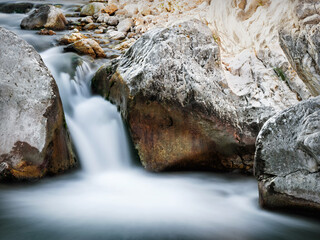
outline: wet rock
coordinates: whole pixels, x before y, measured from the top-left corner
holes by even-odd
[[[56,35],[56,33],[54,31],[46,29],[42,29],[36,34],[43,35]]]
[[[100,34],[104,33],[104,30],[102,29],[98,29],[93,32],[96,34]]]
[[[181,23],[169,28],[161,28],[153,29],[144,35],[123,55],[115,72],[111,78],[101,78],[100,81],[105,81],[106,90],[102,94],[118,106],[124,118],[128,124],[130,133],[143,165],[149,170],[160,171],[171,169],[211,169],[220,170],[241,169],[248,172],[252,168],[256,137],[262,124],[275,113],[275,109],[264,105],[258,107],[251,105],[250,100],[234,94],[230,88],[221,68],[219,47],[215,41],[209,28],[198,20]]]
[[[86,25],[82,28],[85,30],[93,30],[97,28],[98,28],[98,24],[92,23],[90,23]]]
[[[86,38],[87,37],[82,34],[77,30],[76,31],[71,33],[72,34],[67,34],[63,36],[59,39],[59,42],[62,44],[70,44],[82,39]]]
[[[105,98],[109,97],[108,96],[108,93],[107,88],[108,90],[107,81],[101,81],[101,79],[110,79],[115,72],[118,64],[118,60],[111,60],[113,61],[109,61],[101,66],[95,74],[91,82],[91,88],[93,93],[95,94],[99,94]]]
[[[87,23],[85,24],[93,23],[93,19],[92,16],[86,16],[88,17],[81,18],[80,22],[81,20],[81,23]]]
[[[125,39],[126,35],[122,32],[111,30],[110,30],[107,32],[110,38],[114,40],[120,40]]]
[[[65,29],[68,22],[67,21],[61,10],[51,5],[45,5],[38,8],[40,9],[35,9],[31,14],[23,19],[20,25],[22,29],[36,29],[45,28],[55,30],[63,30]]]
[[[73,156],[70,144],[70,140],[65,127],[64,116],[63,110],[57,86],[47,67],[44,64],[39,54],[27,43],[13,33],[0,27],[0,39],[2,43],[0,46],[0,72],[1,76],[0,83],[0,179],[4,178],[19,179],[30,179],[42,177],[48,174],[57,174],[75,166],[76,162]]]
[[[77,41],[66,47],[66,50],[73,50],[79,53],[80,54],[88,55],[92,57],[93,58],[102,58],[106,57],[106,56],[103,50],[100,46],[95,40],[91,39],[82,39],[78,41]]]
[[[129,48],[133,45],[136,40],[131,38],[132,39],[128,39],[127,41],[122,42],[114,47],[114,49],[118,50],[123,51]]]
[[[0,12],[5,13],[27,13],[32,9],[34,5],[33,3],[22,2],[20,3],[0,3]]]
[[[92,16],[97,13],[98,13],[103,9],[105,8],[105,4],[97,2],[92,2],[94,3],[90,3],[84,6],[81,10],[81,11],[80,15],[83,16]]]
[[[119,24],[117,25],[117,29],[120,33],[121,32],[127,33],[131,28],[132,27],[134,26],[134,21],[130,18],[126,18],[128,19],[125,19],[119,22]]]
[[[274,209],[278,208],[285,209],[299,209],[315,211],[320,211],[320,111],[320,96],[301,103],[282,112],[276,115],[267,121],[261,130],[257,139],[257,146],[255,158],[255,174],[259,181],[260,203],[263,207]]]

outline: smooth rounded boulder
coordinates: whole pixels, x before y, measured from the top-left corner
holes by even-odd
[[[76,166],[76,161],[73,154],[69,137],[66,127],[63,110],[58,89],[55,81],[39,55],[33,47],[13,33],[1,27],[0,28],[0,39],[1,43],[0,48],[0,110],[0,179],[33,179],[42,177],[48,174],[57,174],[67,170]]]
[[[45,28],[55,30],[63,30],[67,27],[66,26],[68,23],[65,17],[61,11],[61,10],[51,5],[44,5],[39,8],[34,10],[31,14],[23,19],[20,25],[22,29],[28,29],[28,30]]]
[[[318,97],[305,101],[278,114],[268,120],[261,130],[257,139],[255,159],[255,174],[258,178],[259,184],[260,202],[261,206],[270,209],[305,210],[320,213],[320,105],[320,97]]]

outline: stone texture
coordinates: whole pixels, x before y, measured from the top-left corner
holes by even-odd
[[[320,131],[320,96],[301,103],[282,112],[269,119],[263,127],[257,138],[255,160],[255,174],[259,181],[260,202],[263,207],[270,208],[297,208],[320,211]]]
[[[98,13],[103,9],[105,8],[105,4],[104,3],[94,2],[92,3],[90,3],[84,6],[81,10],[81,11],[80,15],[83,16],[92,16],[97,13]]]
[[[103,9],[101,11],[102,13],[106,13],[110,15],[114,14],[118,9],[117,5],[113,4],[108,4],[108,6],[107,6]]]
[[[66,50],[69,50],[78,52],[79,54],[83,54],[91,56],[93,58],[102,58],[106,57],[106,55],[101,47],[95,40],[91,39],[83,39],[76,41],[66,47]]]
[[[119,22],[119,24],[117,26],[117,30],[121,32],[127,33],[131,28],[132,27],[134,26],[134,23],[132,19],[130,18],[126,18],[128,19],[125,19]]]
[[[119,22],[119,19],[115,16],[109,16],[108,14],[104,13],[101,14],[100,13],[97,19],[97,22],[100,23],[105,23],[111,26],[117,26]]]
[[[71,150],[69,137],[65,128],[64,115],[58,89],[54,80],[49,71],[44,64],[39,54],[28,44],[13,33],[5,29],[0,27],[0,39],[1,43],[0,48],[0,110],[0,178],[27,179],[42,177],[47,174],[55,174],[73,167],[77,164],[76,163]]]
[[[114,40],[121,40],[125,39],[126,35],[122,32],[118,31],[110,30],[107,32],[109,37]]]
[[[111,79],[109,73],[97,81],[106,81],[106,91],[101,94],[118,105],[129,126],[130,133],[143,165],[148,169],[154,171],[159,171],[171,169],[214,169],[219,170],[242,169],[249,172],[252,167],[253,161],[255,139],[263,123],[276,112],[275,108],[261,104],[260,108],[251,104],[250,98],[235,95],[228,84],[221,68],[219,48],[207,26],[196,20],[177,24],[169,28],[159,28],[151,30],[140,38],[126,53],[120,60],[119,65]],[[97,87],[104,85],[96,83]]]
[[[90,23],[88,24],[83,27],[83,30],[93,30],[97,29],[99,25],[94,23]]]
[[[65,29],[68,22],[67,21],[61,10],[51,5],[45,5],[38,8],[40,9],[35,9],[31,14],[23,19],[20,25],[22,29],[36,29],[45,28],[55,30],[63,30]]]
[[[284,28],[280,30],[280,44],[290,63],[311,92],[313,96],[318,96],[320,93],[320,21],[320,14],[315,5],[317,1],[300,1],[298,5],[297,4],[296,14],[299,20],[299,25],[292,29]]]
[[[114,59],[116,60],[109,61],[101,66],[95,74],[91,82],[91,85],[92,91],[94,94],[98,94],[105,98],[108,98],[108,85],[107,87],[108,81],[104,81],[107,79],[110,79],[115,72],[118,65],[118,60]]]
[[[70,44],[82,39],[87,38],[84,35],[79,32],[75,31],[77,32],[73,32],[69,34],[63,35],[59,40],[60,43],[63,44]]]

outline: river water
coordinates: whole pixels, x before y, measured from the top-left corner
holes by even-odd
[[[0,184],[0,239],[29,240],[44,239],[48,240],[63,239],[191,239],[320,239],[320,222],[297,216],[269,212],[259,208],[257,184],[255,178],[229,174],[189,173],[172,173],[154,174],[144,171],[134,160],[126,131],[116,107],[98,96],[93,96],[90,90],[90,79],[101,62],[92,62],[89,58],[79,56],[74,53],[64,53],[63,47],[54,45],[56,36],[37,36],[34,31],[23,31],[19,29],[20,20],[26,15],[20,14],[0,14],[0,25],[14,31],[30,43],[38,50],[57,82],[62,99],[67,122],[81,165],[81,170],[58,177],[45,179],[36,183],[15,185]]]

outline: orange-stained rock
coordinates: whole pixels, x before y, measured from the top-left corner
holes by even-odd
[[[42,29],[36,34],[43,35],[56,35],[56,33],[52,30]]]
[[[117,5],[113,4],[109,4],[108,6],[101,10],[101,13],[106,13],[110,15],[114,14],[118,9]]]
[[[114,66],[105,66],[98,71],[92,82],[93,91],[99,93],[117,105],[128,125],[130,134],[143,166],[150,171],[181,170],[189,169],[216,170],[230,170],[239,169],[247,173],[252,170],[256,136],[262,124],[275,111],[267,106],[259,108],[247,104],[246,100],[233,94],[221,70],[219,47],[215,41],[209,28],[199,21],[194,20],[175,25],[169,28],[159,28],[149,31],[133,44]]]
[[[103,50],[100,46],[95,40],[91,39],[82,39],[80,40],[75,42],[69,47],[67,48],[71,48],[78,52],[78,53],[88,55],[94,58],[102,58],[106,57],[106,55]]]
[[[73,33],[62,36],[59,41],[62,44],[70,44],[85,38],[87,37],[82,34],[78,32],[73,32]]]
[[[63,109],[58,89],[55,81],[39,55],[34,48],[13,33],[0,27],[0,39],[2,43],[0,46],[0,68],[2,72],[0,82],[0,179],[6,178],[15,179],[31,179],[40,178],[48,174],[57,174],[77,166],[71,147],[70,139],[65,125]]]

